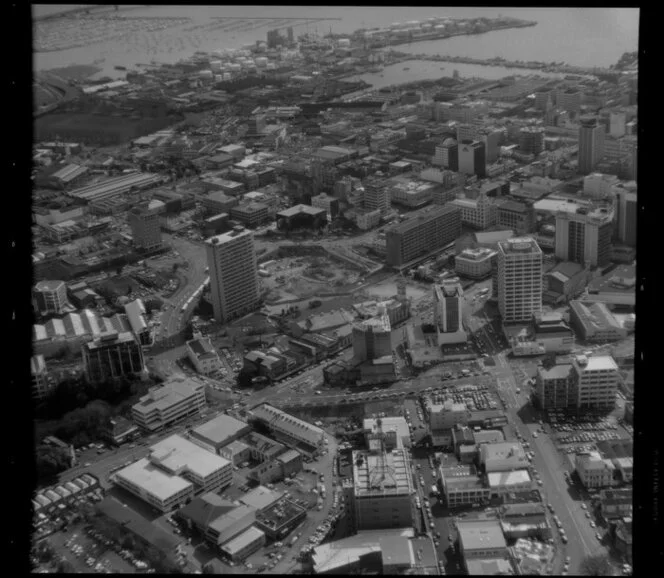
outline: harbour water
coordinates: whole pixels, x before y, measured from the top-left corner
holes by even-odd
[[[440,54],[488,58],[500,56],[508,60],[562,61],[579,66],[608,66],[615,63],[624,52],[637,50],[639,10],[629,8],[513,8],[425,7],[398,7],[282,6],[153,6],[149,7],[133,7],[126,15],[132,17],[189,17],[191,22],[162,30],[132,32],[123,37],[94,44],[55,52],[39,52],[34,54],[34,69],[41,70],[76,64],[90,64],[96,61],[103,69],[100,74],[113,77],[124,76],[113,68],[120,65],[129,68],[154,60],[161,63],[175,62],[189,57],[196,51],[212,51],[227,48],[236,48],[265,39],[270,23],[257,21],[252,29],[226,32],[203,26],[216,17],[339,19],[309,23],[294,20],[292,24],[296,35],[306,32],[351,34],[356,28],[385,27],[392,23],[426,19],[435,16],[458,18],[508,16],[538,21],[538,26],[490,32],[485,34],[421,42],[396,47],[397,51],[418,54]],[[450,74],[455,67],[462,76],[476,76],[465,69],[478,71],[487,78],[494,78],[491,67],[429,63],[412,69],[403,81],[403,65],[376,78],[377,85],[418,80],[417,74],[435,73],[434,78]],[[40,9],[54,10],[54,6],[34,6],[34,13],[40,15]],[[501,76],[519,72],[502,70]]]
[[[379,89],[387,86],[426,80],[433,80],[445,77],[452,77],[456,69],[462,78],[482,78],[490,80],[495,80],[509,76],[518,75],[536,74],[543,77],[552,78],[562,78],[565,74],[551,73],[498,66],[487,66],[472,64],[427,61],[423,60],[411,60],[387,66],[379,73],[370,73],[352,76],[344,79],[355,81],[361,80],[371,84],[374,89]]]

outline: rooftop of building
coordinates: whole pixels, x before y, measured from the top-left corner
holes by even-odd
[[[282,500],[266,507],[257,514],[256,518],[261,524],[274,530],[286,526],[299,516],[307,511],[301,506],[289,500]]]
[[[123,332],[113,331],[115,330],[101,333],[92,341],[86,342],[86,347],[89,351],[115,345],[131,342],[136,342],[134,335],[129,331]]]
[[[229,541],[222,545],[222,550],[232,556],[244,550],[248,546],[265,536],[264,532],[254,526],[251,526]]]
[[[192,483],[177,475],[171,475],[160,468],[154,465],[146,458],[143,458],[116,472],[115,476],[128,482],[133,486],[145,491],[154,496],[160,500],[164,501],[177,493],[192,487]]]
[[[222,498],[213,492],[208,492],[196,498],[179,510],[178,515],[186,519],[191,520],[193,524],[206,529],[210,524],[218,518],[227,514],[236,508],[238,504]]]
[[[476,242],[481,245],[493,245],[503,241],[506,241],[514,237],[514,231],[510,230],[501,230],[499,231],[476,232],[472,234]]]
[[[456,256],[456,259],[462,259],[473,260],[473,261],[489,259],[498,253],[494,250],[484,247],[478,248],[472,248],[464,249],[461,253]]]
[[[228,232],[218,235],[211,237],[205,241],[207,245],[222,245],[229,242],[239,239],[249,237],[253,240],[253,233],[249,230],[245,229],[241,226],[237,226],[232,230]]]
[[[571,308],[583,324],[591,327],[596,330],[611,329],[620,329],[622,325],[611,312],[605,304],[600,302],[591,302],[573,301],[569,304]]]
[[[497,487],[514,486],[524,484],[531,482],[531,478],[527,469],[519,469],[521,470],[494,472],[489,472],[488,477],[489,487],[493,488]]]
[[[224,443],[240,433],[249,429],[248,424],[229,415],[221,414],[215,418],[193,429],[195,436],[210,442],[215,445]]]
[[[251,415],[266,422],[269,426],[277,426],[281,429],[288,431],[296,432],[299,436],[305,434],[311,438],[311,442],[315,443],[320,440],[325,436],[325,432],[320,428],[310,423],[295,417],[268,404],[264,403],[251,409]]]
[[[196,444],[180,436],[175,434],[151,446],[149,459],[160,467],[174,473],[179,473],[183,468],[202,478],[206,477],[231,464],[228,460],[202,448]]]
[[[205,356],[209,356],[211,354],[216,356],[216,351],[211,342],[211,339],[208,337],[202,338],[193,339],[186,342],[187,346],[193,353],[199,359]]]
[[[500,558],[487,558],[483,559],[473,559],[465,561],[468,570],[468,574],[472,576],[491,575],[514,575],[516,573],[509,560]]]
[[[573,358],[573,364],[578,371],[582,372],[607,371],[618,371],[618,367],[614,359],[608,355],[589,356],[583,355],[578,355]]]
[[[526,254],[542,254],[542,252],[535,240],[529,237],[515,237],[498,243],[499,251],[509,255]]]
[[[240,501],[246,505],[253,507],[260,511],[271,506],[277,502],[283,497],[284,493],[280,491],[271,490],[264,486],[260,485],[244,495],[240,497]]]
[[[400,223],[390,226],[385,230],[386,234],[403,234],[419,227],[425,222],[427,222],[439,217],[457,212],[459,209],[449,204],[448,205],[431,207],[427,208],[425,212],[420,212]]]
[[[391,331],[391,327],[388,315],[385,312],[376,316],[356,323],[354,326],[363,331],[367,331],[370,330],[375,333],[378,332],[388,333]]]
[[[313,207],[309,205],[299,204],[292,207],[282,210],[277,213],[277,217],[281,217],[288,218],[301,214],[307,214],[313,216],[318,216],[326,214],[326,210],[322,208]]]
[[[398,439],[411,436],[410,434],[407,422],[405,418],[400,416],[389,416],[381,418],[366,418],[363,422],[363,428],[365,432],[378,433],[378,420],[381,420],[381,432],[388,432],[392,431],[396,433]]]
[[[242,504],[236,503],[234,508],[227,511],[221,516],[218,517],[210,522],[209,527],[220,534],[230,528],[238,522],[244,519],[248,520],[247,526],[250,526],[250,519],[254,516],[256,512],[255,508]]]
[[[350,537],[322,544],[313,549],[313,560],[315,572],[318,574],[343,571],[348,566],[358,562],[364,556],[371,553],[379,553],[383,551],[381,542],[393,537],[401,537],[414,538],[414,532],[413,528],[400,528],[398,529],[386,529],[370,531],[362,531]]]
[[[153,388],[149,393],[141,397],[139,402],[132,406],[132,410],[146,414],[156,410],[163,411],[180,402],[195,395],[199,392],[204,390],[204,386],[201,384],[188,379],[175,377],[164,383],[161,386]]]
[[[41,292],[51,292],[59,290],[64,289],[66,285],[64,281],[54,280],[47,280],[45,281],[40,281],[35,284],[35,290]]]
[[[540,377],[544,380],[552,380],[565,379],[569,376],[572,369],[572,364],[557,364],[548,369],[541,367],[537,370]]]
[[[406,495],[411,493],[413,488],[407,451],[403,449],[395,449],[383,455],[379,452],[375,454],[364,451],[353,451],[353,475],[356,497],[391,495]]]
[[[636,284],[636,269],[635,265],[620,265],[602,277],[594,279],[589,283],[588,288],[589,293],[634,293]]]
[[[504,442],[505,438],[503,432],[499,430],[482,430],[478,432],[474,432],[470,431],[473,435],[473,439],[476,444],[487,443],[497,443]]]
[[[156,525],[149,522],[130,508],[124,507],[125,505],[110,497],[107,497],[97,505],[97,510],[109,518],[138,536],[163,553],[172,555],[178,546],[183,540],[176,537],[172,534],[163,530]]]
[[[458,521],[457,526],[460,541],[464,552],[477,550],[498,549],[506,549],[507,545],[502,530],[500,523],[496,520],[485,520],[481,521]]]
[[[511,442],[506,442],[490,443],[482,445],[481,450],[482,459],[486,462],[493,460],[515,459],[520,460],[525,460],[525,450],[520,442],[513,441]]]

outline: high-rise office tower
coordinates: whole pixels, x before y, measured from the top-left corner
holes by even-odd
[[[352,330],[353,342],[353,349],[354,357],[361,361],[366,361],[373,360],[392,355],[391,326],[388,315],[383,309],[376,317],[361,322],[354,325]]]
[[[609,263],[611,251],[611,239],[613,235],[613,224],[614,210],[609,204],[603,204],[598,206],[588,207],[581,207],[575,212],[559,211],[556,215],[555,250],[556,257],[565,261],[570,261],[592,267],[603,267]]]
[[[460,284],[456,282],[444,282],[441,284],[435,284],[433,290],[433,306],[434,322],[437,331],[439,344],[452,343],[461,343],[467,341],[467,336],[463,326],[463,290]]]
[[[534,239],[526,237],[517,237],[498,243],[498,304],[503,323],[528,322],[532,319],[533,314],[541,312],[542,306],[542,277],[543,255],[540,248]]]
[[[538,155],[544,150],[544,129],[541,127],[525,127],[520,130],[519,139],[519,147],[520,153]]]
[[[602,157],[604,153],[604,138],[605,132],[603,127],[598,123],[596,118],[592,117],[586,117],[581,120],[579,131],[578,158],[578,172],[585,175],[591,173],[596,165]]]
[[[459,166],[458,171],[462,173],[476,175],[481,178],[485,176],[486,172],[486,153],[484,143],[477,141],[464,140],[459,144],[458,151],[458,160]]]
[[[160,217],[156,207],[151,206],[151,202],[145,201],[130,209],[128,216],[128,221],[131,229],[134,246],[139,249],[146,250],[151,250],[161,247],[162,243]]]
[[[637,213],[638,208],[637,201],[637,191],[636,187],[629,187],[619,186],[614,188],[616,195],[616,210],[617,214],[615,219],[617,232],[617,237],[620,242],[631,247],[636,247]]]
[[[380,210],[383,215],[389,211],[391,206],[390,199],[390,191],[387,180],[373,177],[365,180],[363,183],[364,191],[364,208],[371,211],[376,210]]]
[[[232,231],[211,238],[206,241],[207,260],[209,269],[211,293],[215,320],[224,323],[253,311],[258,308],[260,299],[257,266],[257,260],[252,232],[236,226]]]

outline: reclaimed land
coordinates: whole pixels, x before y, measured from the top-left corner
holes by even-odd
[[[75,102],[66,103],[64,110],[43,115],[35,120],[35,139],[40,140],[67,139],[94,145],[113,145],[126,143],[131,140],[175,124],[183,120],[183,116],[159,103],[148,101],[127,106],[120,107],[101,102],[89,97],[84,97]]]

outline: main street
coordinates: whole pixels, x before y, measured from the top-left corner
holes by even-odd
[[[544,498],[544,503],[551,503],[563,526],[568,538],[568,544],[564,545],[558,539],[558,546],[562,548],[563,554],[558,557],[558,562],[567,556],[571,557],[570,574],[577,573],[580,562],[585,556],[599,551],[602,547],[595,536],[597,530],[590,527],[590,521],[585,516],[580,500],[576,499],[577,491],[569,487],[564,477],[564,471],[570,469],[568,463],[557,450],[548,435],[541,432],[538,423],[540,417],[538,412],[530,403],[530,387],[522,387],[504,353],[495,356],[496,365],[486,367],[497,381],[499,389],[507,401],[505,410],[508,416],[509,421],[530,446],[535,455],[533,463],[542,480],[542,486],[539,486]],[[516,390],[521,388],[521,393],[517,395]],[[558,567],[557,573],[563,569]]]

